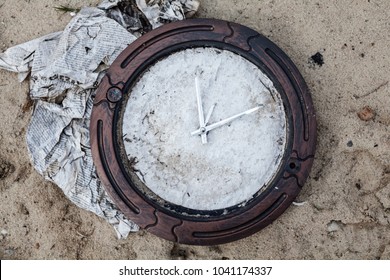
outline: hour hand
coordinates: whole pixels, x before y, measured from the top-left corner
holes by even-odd
[[[230,117],[215,123],[204,127],[192,132],[191,135],[195,135],[204,134],[211,130],[215,129],[231,122],[236,119],[241,117],[241,116],[250,114],[260,109],[260,108],[264,106],[262,105],[256,107],[243,112]]]
[[[206,126],[207,124],[208,123],[215,108],[217,104],[218,103],[214,103],[211,108],[210,108],[206,117],[205,124]]]

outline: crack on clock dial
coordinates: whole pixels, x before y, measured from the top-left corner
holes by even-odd
[[[267,89],[269,94],[270,94],[272,99],[273,99],[274,102],[276,102],[276,99],[275,99],[273,91],[271,90],[269,86],[264,83],[263,80],[260,79],[261,84]]]
[[[141,181],[145,183],[145,176],[142,171],[141,171],[135,167],[136,165],[139,161],[137,157],[132,157],[131,155],[127,155],[127,156],[129,159],[129,165],[130,167],[133,171],[134,172],[140,175],[141,177]]]
[[[149,116],[147,113],[142,120],[141,123],[144,124],[145,120],[149,123],[150,126],[150,123]]]
[[[161,158],[157,158],[157,162],[161,164],[162,166],[167,167],[169,166],[164,162],[159,159]]]
[[[140,175],[142,177],[140,178],[143,183],[146,184],[145,177],[145,176],[140,170],[133,168],[133,170],[135,173]]]

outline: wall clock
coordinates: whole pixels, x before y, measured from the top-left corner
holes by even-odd
[[[316,137],[316,122],[312,102],[303,78],[289,58],[272,42],[248,27],[226,21],[210,19],[192,19],[169,24],[148,33],[133,43],[122,52],[110,68],[98,88],[94,102],[90,125],[92,151],[98,174],[110,196],[127,217],[157,236],[180,243],[202,245],[226,243],[251,235],[269,224],[284,212],[293,201],[304,184],[313,162]]]

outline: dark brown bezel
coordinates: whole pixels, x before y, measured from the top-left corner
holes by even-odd
[[[316,120],[311,98],[306,85],[297,68],[282,50],[269,40],[250,28],[234,23],[212,19],[193,19],[168,24],[152,31],[141,37],[124,50],[114,62],[103,79],[97,91],[92,112],[90,128],[92,153],[98,174],[111,198],[125,215],[141,227],[160,237],[180,243],[200,245],[209,245],[225,243],[249,236],[268,225],[283,213],[294,200],[308,177],[314,157],[316,138]],[[132,86],[143,71],[160,59],[183,48],[212,47],[229,50],[242,56],[258,66],[272,81],[282,97],[285,108],[288,132],[286,149],[282,163],[278,173],[267,189],[256,194],[245,206],[232,208],[229,213],[223,215],[218,211],[212,211],[198,215],[184,215],[172,205],[163,206],[143,193],[130,178],[121,151],[122,142],[118,137],[118,132],[121,128],[120,121],[120,111]]]

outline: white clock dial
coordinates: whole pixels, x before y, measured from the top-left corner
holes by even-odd
[[[130,95],[125,108],[122,127],[125,150],[139,179],[154,193],[168,202],[196,210],[216,210],[244,204],[270,183],[280,168],[287,140],[286,115],[281,97],[271,81],[258,67],[246,59],[230,51],[213,48],[194,48],[176,52],[157,62],[143,73],[130,91]]]

